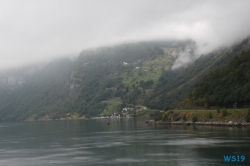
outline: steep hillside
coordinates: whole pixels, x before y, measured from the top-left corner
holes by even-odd
[[[0,120],[4,121],[19,120],[24,120],[28,117],[32,115],[36,118],[42,117],[46,115],[46,114],[50,114],[51,118],[59,112],[66,111],[63,107],[63,102],[68,93],[68,88],[65,88],[65,84],[72,70],[73,64],[70,60],[66,59],[62,59],[49,64],[41,71],[28,82],[22,85],[22,87],[15,90],[9,91],[3,91],[0,95]]]
[[[176,103],[182,99],[187,93],[193,89],[194,83],[204,75],[210,71],[226,65],[235,55],[243,50],[249,50],[249,39],[243,40],[243,42],[232,47],[215,51],[209,55],[201,57],[188,67],[175,70],[170,70],[175,61],[186,48],[195,44],[191,40],[183,41],[168,41],[146,42],[125,44],[109,47],[105,47],[82,51],[75,63],[68,59],[63,59],[55,61],[45,66],[34,71],[29,68],[20,71],[0,73],[0,121],[27,120],[62,119],[71,119],[100,116],[108,116],[115,113],[122,113],[122,108],[139,110],[146,109],[146,106],[155,109],[163,109],[167,106],[174,107]],[[200,93],[197,100],[203,97]],[[191,50],[191,56],[195,52]],[[133,115],[137,115],[134,110]]]
[[[149,42],[132,44],[128,44],[111,47],[100,48],[93,50],[86,50],[81,53],[76,65],[74,78],[80,80],[78,98],[71,105],[79,104],[79,108],[78,112],[82,115],[94,116],[99,114],[103,116],[108,115],[119,110],[123,107],[128,106],[142,106],[145,99],[155,87],[161,74],[166,70],[169,70],[178,55],[179,50],[186,48],[184,47],[192,42],[190,41],[186,41],[182,42],[175,42],[174,47],[172,42]]]
[[[29,70],[10,72],[3,73],[0,78],[0,82],[2,90],[0,94],[0,120],[4,121],[17,120],[56,119],[67,119],[87,116],[87,117],[111,115],[112,113],[121,111],[121,108],[125,106],[142,106],[145,99],[155,87],[162,73],[170,69],[174,61],[178,56],[179,51],[184,49],[189,44],[193,41],[160,41],[158,42],[147,42],[126,44],[110,47],[106,47],[82,51],[76,62],[65,59],[56,61],[49,64],[31,76]]]
[[[159,80],[159,82],[156,87],[152,94],[145,102],[149,107],[159,109],[163,109],[167,106],[173,108],[174,108],[179,101],[187,96],[188,93],[193,90],[194,84],[210,71],[224,66],[228,64],[233,57],[238,53],[242,52],[244,50],[249,50],[250,47],[249,38],[246,38],[240,43],[233,46],[229,48],[224,48],[213,52],[206,56],[202,56],[198,59],[191,65],[185,69],[173,70],[168,71],[163,73]]]
[[[3,92],[10,91],[8,92],[16,90],[22,87],[26,84],[33,81],[33,80],[38,73],[42,70],[45,65],[44,63],[40,63],[40,64],[25,66],[26,67],[21,67],[14,69],[5,70],[0,72],[0,94]]]
[[[201,107],[205,108],[220,107],[235,108],[239,107],[241,108],[250,106],[250,51],[246,51],[234,57],[227,66],[218,69],[213,71],[209,72],[209,74],[203,77],[201,81],[196,84],[194,90],[190,93],[188,98],[184,99],[180,104],[179,102],[179,107],[183,107],[188,108],[192,107],[194,108]]]

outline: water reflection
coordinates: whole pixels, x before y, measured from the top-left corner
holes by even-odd
[[[223,155],[245,155],[247,159],[243,164],[249,165],[250,130],[247,128],[231,128],[221,127],[193,126],[154,126],[145,124],[145,119],[101,119],[103,120],[59,121],[30,122],[8,123],[4,123],[0,124],[0,165],[45,165],[53,166],[60,165],[130,165],[162,166],[169,165],[177,166],[175,165],[211,165],[211,163],[215,165],[229,165],[223,161]]]

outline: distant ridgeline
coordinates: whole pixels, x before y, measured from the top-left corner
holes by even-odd
[[[0,121],[33,120],[60,119],[76,119],[88,117],[117,115],[126,116],[136,116],[140,110],[144,110],[149,107],[153,109],[163,109],[167,106],[174,108],[198,107],[225,106],[231,107],[234,106],[240,107],[249,104],[249,52],[241,53],[244,50],[249,50],[249,40],[245,39],[243,42],[230,48],[221,49],[206,56],[202,56],[188,67],[175,70],[171,70],[172,65],[179,56],[180,51],[184,51],[187,46],[195,44],[192,40],[184,41],[168,41],[146,42],[119,45],[111,47],[105,47],[89,50],[82,51],[76,61],[72,61],[68,59],[63,59],[52,62],[38,69],[29,68],[10,72],[0,73]],[[193,90],[194,84],[198,81],[202,81],[197,84]],[[187,99],[183,98],[191,91]],[[175,106],[175,104],[183,99],[181,103]],[[211,70],[217,70],[212,72],[208,74]],[[238,53],[242,54],[234,57]],[[133,112],[133,109],[138,110]]]
[[[199,82],[195,84],[194,90],[181,102],[178,105],[179,108],[192,108],[203,107],[207,108],[216,107],[227,107],[231,108],[244,107],[250,107],[250,51],[244,51],[237,55],[231,60],[229,64],[221,68],[211,71],[206,75],[202,77],[202,78]]]

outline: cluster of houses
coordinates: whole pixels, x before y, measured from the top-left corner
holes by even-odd
[[[133,113],[139,111],[139,108],[143,108],[143,110],[144,110],[148,109],[144,106],[138,106],[134,108],[132,107],[126,107],[122,109],[122,113],[123,117],[129,117],[133,114],[135,114]]]
[[[110,116],[96,117],[96,119],[100,119],[113,118],[121,118],[120,114],[116,113],[111,114]]]
[[[121,114],[120,114],[116,112],[117,113],[112,113],[110,116],[96,117],[96,119],[100,119],[111,118],[129,118],[135,114],[135,112],[139,111],[140,108],[144,110],[148,109],[147,108],[143,106],[138,106],[134,107],[124,107],[121,112]]]

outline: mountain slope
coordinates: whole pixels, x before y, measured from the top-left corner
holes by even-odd
[[[62,103],[64,99],[68,92],[68,89],[64,87],[66,81],[72,69],[72,62],[69,59],[59,60],[55,62],[48,64],[37,76],[33,78],[33,80],[24,85],[20,88],[14,91],[6,91],[0,94],[0,116],[2,121],[19,120],[23,120],[32,115],[39,117],[46,115],[44,114],[49,114],[52,116],[56,113],[59,108],[63,111],[61,102]]]
[[[76,72],[75,77],[83,81],[81,82],[78,99],[74,103],[79,103],[79,108],[78,112],[82,115],[94,116],[100,114],[104,116],[109,115],[127,105],[142,105],[144,100],[150,93],[157,83],[162,71],[169,70],[178,54],[178,50],[191,43],[191,41],[185,41],[183,42],[178,42],[173,46],[173,42],[150,42],[127,44],[111,47],[100,48],[93,50],[86,50],[81,53],[76,66]],[[170,56],[175,53],[175,58]]]
[[[183,49],[192,41],[174,41],[174,46],[172,41],[159,41],[155,42],[145,42],[129,44],[125,44],[111,47],[106,47],[82,51],[76,62],[65,59],[50,63],[30,77],[20,74],[16,72],[14,81],[5,81],[10,79],[5,78],[13,78],[11,73],[4,73],[2,78],[1,87],[3,87],[0,97],[0,120],[4,121],[19,120],[54,119],[68,118],[72,115],[77,116],[85,116],[89,117],[103,115],[110,115],[115,112],[121,111],[122,106],[129,105],[142,105],[145,98],[150,93],[157,83],[158,79],[163,71],[169,70],[178,55],[179,50]],[[25,83],[19,85],[20,79],[25,79]],[[20,73],[27,73],[26,70]]]
[[[189,46],[194,44],[192,40],[182,41],[160,41],[125,44],[82,51],[78,59],[74,63],[68,59],[63,59],[52,62],[36,72],[32,76],[24,74],[16,74],[13,78],[13,73],[0,75],[0,121],[27,120],[52,119],[69,119],[83,117],[106,116],[116,113],[121,113],[123,107],[132,107],[138,109],[144,109],[146,105],[151,108],[162,109],[167,106],[174,107],[176,102],[180,101],[188,92],[192,90],[195,82],[212,70],[227,65],[230,60],[238,53],[249,48],[249,38],[240,43],[230,48],[222,49],[214,52],[209,55],[201,57],[188,67],[184,69],[171,70],[172,65],[179,56],[179,53]],[[20,73],[30,73],[24,71]]]
[[[199,81],[203,75],[206,75],[210,70],[214,70],[218,68],[222,67],[228,64],[233,57],[238,53],[242,52],[244,50],[249,50],[250,45],[249,42],[249,38],[245,38],[241,43],[235,45],[230,48],[226,48],[213,52],[208,55],[200,57],[191,65],[185,69],[175,70],[171,70],[163,73],[159,80],[159,82],[152,94],[145,102],[149,107],[159,109],[163,109],[167,106],[174,108],[177,103],[183,98],[185,98],[188,93],[193,89],[195,82]]]
[[[245,107],[250,106],[250,51],[246,51],[241,53],[241,54],[234,57],[227,66],[218,69],[213,71],[209,72],[209,74],[203,77],[201,81],[196,84],[194,90],[190,93],[189,97],[185,99],[180,103],[179,102],[179,107],[203,107],[207,108],[214,107],[230,107],[228,108],[236,107],[234,108],[241,107]]]

